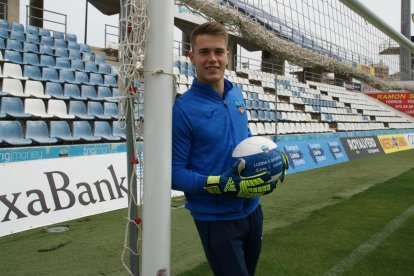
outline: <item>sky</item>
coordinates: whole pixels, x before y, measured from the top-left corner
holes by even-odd
[[[78,38],[78,42],[84,42],[85,26],[85,20],[86,0],[44,0],[44,9],[67,14],[67,24],[68,28],[67,32],[76,34]],[[88,22],[87,41],[91,46],[104,47],[105,28],[105,24],[118,26],[119,15],[107,16],[102,14],[89,3],[88,10],[88,14],[89,18]],[[397,31],[400,31],[400,6],[401,1],[397,0],[358,0]],[[21,23],[26,24],[26,6],[30,0],[21,0],[20,15]],[[64,30],[61,25],[51,23],[47,23],[45,28],[60,29]],[[61,18],[53,17],[53,14],[45,14],[45,18],[52,20],[59,21],[64,20]],[[176,29],[175,34],[175,40],[180,40],[180,35]],[[412,0],[411,6],[412,12],[414,8],[414,0]],[[110,33],[117,32],[113,29],[108,29]],[[414,34],[414,27],[412,24],[411,29],[412,34]],[[109,39],[114,38],[113,36],[108,36]]]

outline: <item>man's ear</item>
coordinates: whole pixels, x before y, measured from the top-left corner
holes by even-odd
[[[194,56],[192,52],[193,51],[189,51],[188,56],[192,64],[194,65]]]

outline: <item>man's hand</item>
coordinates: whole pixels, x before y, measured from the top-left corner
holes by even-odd
[[[271,175],[267,172],[263,172],[259,174],[252,176],[248,177],[244,177],[240,175],[241,171],[245,168],[245,159],[239,159],[238,161],[230,170],[219,176],[209,176],[205,188],[209,193],[216,194],[220,194],[224,193],[237,195],[238,197],[251,198],[256,196],[260,196],[271,192],[276,186],[275,182],[271,181]]]

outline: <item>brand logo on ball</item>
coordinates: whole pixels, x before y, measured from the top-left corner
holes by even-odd
[[[259,148],[263,151],[261,152],[268,153],[269,151],[269,147],[267,145],[263,145]]]

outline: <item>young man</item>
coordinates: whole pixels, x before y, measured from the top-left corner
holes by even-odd
[[[227,50],[228,36],[226,28],[218,22],[208,22],[197,27],[191,35],[191,50],[189,57],[196,70],[196,76],[190,89],[175,101],[173,109],[173,144],[172,167],[172,188],[184,192],[187,200],[186,208],[191,212],[198,230],[206,256],[215,275],[231,276],[242,275],[254,275],[261,249],[262,229],[262,213],[258,196],[272,191],[276,184],[270,181],[270,174],[266,172],[247,178],[240,177],[239,173],[244,167],[244,159],[234,164],[231,156],[235,146],[250,135],[244,101],[241,91],[223,77],[228,62],[229,54]]]

